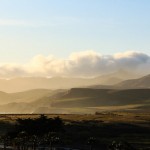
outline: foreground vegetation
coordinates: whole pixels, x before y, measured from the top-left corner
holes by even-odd
[[[124,112],[104,113],[98,113],[98,112],[94,115],[46,115],[48,116],[40,115],[1,115],[0,127],[1,141],[5,149],[8,144],[18,149],[24,150],[29,148],[35,149],[38,147],[46,146],[50,148],[57,147],[68,147],[74,149],[86,149],[119,150],[135,150],[133,149],[142,150],[150,149],[150,115],[148,114],[140,113],[136,114]]]

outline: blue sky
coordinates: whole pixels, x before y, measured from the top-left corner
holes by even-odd
[[[150,0],[0,0],[0,62],[18,62],[22,63],[27,61],[36,55],[41,54],[46,56],[51,54],[60,58],[67,58],[72,53],[81,51],[92,50],[98,53],[107,54],[114,54],[119,52],[123,52],[131,50],[145,53],[149,55],[150,53],[150,21],[149,17],[150,13]]]

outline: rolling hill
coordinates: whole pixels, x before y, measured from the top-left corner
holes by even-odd
[[[121,109],[125,110],[148,111],[150,107],[150,75],[149,75],[136,79],[132,79],[124,81],[114,85],[94,85],[87,87],[81,88],[75,88],[60,90],[37,89],[33,90],[23,91],[25,92],[10,93],[0,92],[0,112],[3,113],[81,113],[94,112],[97,110],[112,110],[116,110]],[[65,80],[67,86],[78,81],[80,79],[70,79],[66,78],[64,81],[60,77],[56,78],[63,86]],[[92,83],[98,82],[99,78],[94,78],[88,79],[81,80],[86,82],[96,80]],[[39,80],[34,78],[34,81]],[[40,82],[44,80],[42,78]],[[49,79],[44,79],[45,81]],[[67,83],[70,81],[72,83]],[[31,82],[33,85],[32,79]]]
[[[119,88],[123,88],[126,89],[124,88],[129,89],[135,89],[139,88],[137,89],[144,88],[150,88],[150,75],[149,75],[136,79],[132,79],[123,81],[115,85],[115,87]]]
[[[122,81],[119,83],[112,85],[103,85],[99,84],[88,86],[87,87],[87,88],[100,89],[149,89],[150,87],[150,74],[148,75],[146,75],[146,76],[134,79],[131,79]]]
[[[51,95],[54,91],[45,89],[34,89],[36,90],[23,91],[25,92],[10,93],[0,92],[0,105],[10,103],[15,102],[17,103],[22,102],[26,103],[34,101],[42,97],[47,95]]]
[[[52,105],[52,106],[57,107],[88,107],[107,106],[115,106],[124,105],[135,104],[139,104],[143,103],[144,104],[150,101],[150,89],[134,89],[122,90],[96,89],[82,89],[76,88],[78,89],[72,89],[62,96],[54,101]]]
[[[79,88],[75,88],[65,91],[54,91],[56,92],[50,95],[46,95],[34,101],[27,103],[17,103],[15,102],[3,105],[0,106],[0,112],[7,113],[78,113],[93,113],[91,112],[106,110],[103,108],[105,108],[110,111],[114,110],[118,110],[119,109],[123,111],[124,110],[135,110],[144,111],[144,108],[148,108],[145,110],[148,111],[150,106],[150,89],[128,89],[124,90],[102,89],[96,89]]]

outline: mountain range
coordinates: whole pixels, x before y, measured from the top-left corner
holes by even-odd
[[[137,79],[132,79],[123,81],[119,83],[112,85],[104,85],[96,84],[96,85],[80,87],[64,89],[34,89],[26,91],[13,93],[0,92],[0,112],[3,113],[93,113],[97,111],[137,111],[144,112],[142,111],[150,112],[150,75],[148,75]],[[68,79],[67,78],[66,84],[70,84],[67,83]],[[92,80],[90,79],[84,79],[87,80]]]
[[[9,79],[0,79],[0,91],[6,92],[8,93],[12,93],[25,91],[35,89],[49,89],[53,90],[60,89],[68,89],[78,87],[84,87],[96,85],[113,85],[121,82],[122,81],[129,79],[134,79],[140,76],[138,75],[136,75],[130,72],[122,70],[120,70],[118,71],[113,73],[102,75],[97,77],[89,78],[79,78],[61,77],[54,77],[50,78],[42,77],[21,77]]]

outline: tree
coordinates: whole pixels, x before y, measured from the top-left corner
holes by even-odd
[[[58,133],[62,131],[63,129],[63,122],[59,117],[53,118],[48,118],[48,117],[44,115],[41,115],[37,118],[33,119],[29,118],[25,119],[20,119],[20,118],[16,120],[16,124],[15,131],[10,135],[13,135],[12,138],[14,142],[18,149],[23,150],[28,149],[26,148],[30,145],[34,150],[40,143],[45,142],[45,143],[47,142],[50,146],[51,149],[53,145],[54,144],[59,141],[59,138]]]

